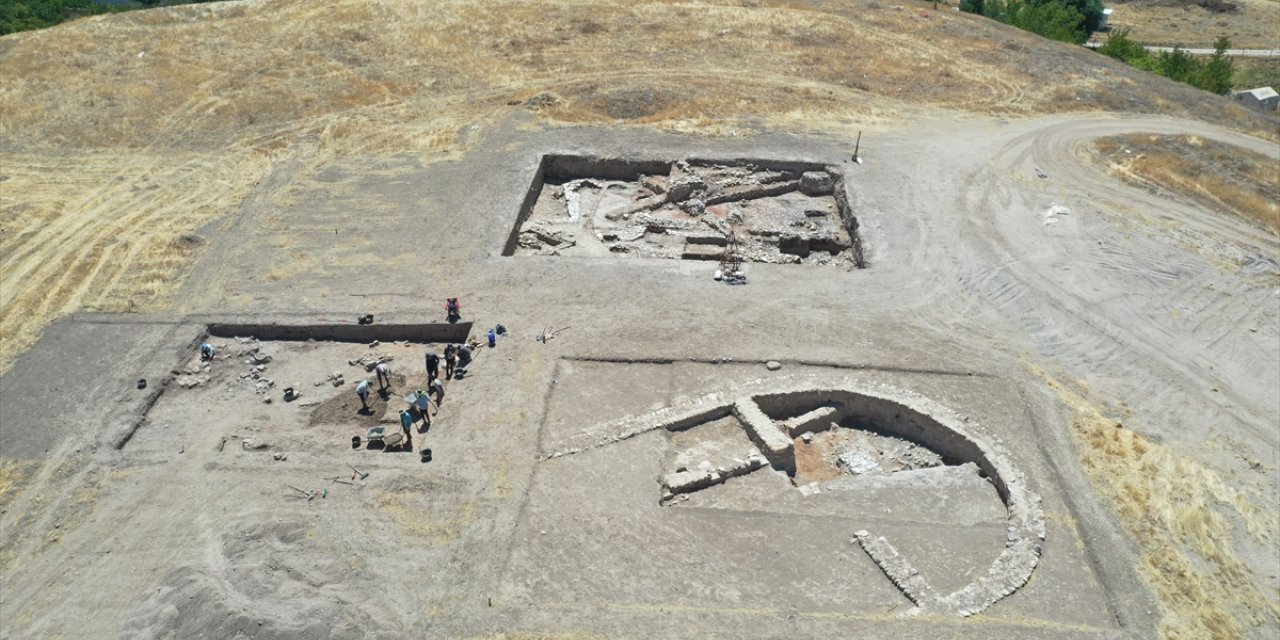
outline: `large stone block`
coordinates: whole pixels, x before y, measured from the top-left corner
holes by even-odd
[[[703,470],[688,470],[667,474],[663,479],[663,485],[673,494],[693,492],[716,483],[721,479],[717,474]]]
[[[687,260],[705,260],[716,261],[720,260],[724,257],[725,251],[725,247],[708,244],[700,244],[686,243],[681,258]]]
[[[823,406],[796,417],[783,421],[781,428],[792,437],[797,437],[804,433],[827,430],[838,417],[840,410],[837,406]]]
[[[700,194],[706,191],[706,182],[700,177],[693,174],[686,174],[678,178],[674,179],[670,182],[666,196],[667,202],[678,203],[683,202],[696,194]]]
[[[835,180],[832,175],[824,171],[803,172],[800,181],[799,188],[802,193],[812,196],[831,195],[834,191]]]
[[[748,397],[735,401],[733,411],[746,428],[749,435],[772,464],[777,467],[793,471],[795,465],[794,456],[794,441],[781,431],[775,423]]]

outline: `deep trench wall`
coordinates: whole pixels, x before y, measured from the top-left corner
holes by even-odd
[[[945,463],[953,465],[974,462],[994,484],[1002,500],[1008,501],[1008,492],[1003,479],[977,443],[943,424],[932,417],[918,412],[904,405],[888,400],[850,394],[847,403],[851,420],[857,421],[866,420],[882,433],[922,444],[941,455]]]
[[[658,160],[636,160],[590,156],[562,155],[544,155],[542,161],[542,167],[545,179],[552,180],[568,180],[584,178],[593,178],[605,180],[637,180],[641,174],[651,174],[664,175],[669,173],[673,162]],[[541,180],[537,186],[541,187]]]
[[[531,213],[541,193],[543,183],[545,182],[546,170],[549,163],[548,156],[543,156],[536,170],[518,211],[517,218],[508,236],[501,255],[506,256],[513,256],[517,246],[520,230]]]
[[[375,340],[384,342],[403,341],[427,343],[460,343],[466,341],[472,326],[471,322],[452,323],[398,324],[288,324],[266,323],[216,323],[208,325],[208,335],[219,337],[253,337],[259,340],[278,341],[305,341],[311,339],[344,342],[371,342]]]
[[[850,237],[854,263],[857,268],[862,269],[867,267],[861,235],[859,231],[859,224],[858,219],[850,202],[844,174],[831,169],[831,173],[837,177],[834,192],[838,212]]]
[[[892,400],[848,392],[818,389],[771,395],[757,396],[756,401],[761,410],[774,419],[799,415],[815,408],[836,403],[844,406],[839,416],[843,423],[855,423],[862,427],[868,425],[872,431],[922,444],[940,455],[945,463],[953,465],[974,462],[994,484],[1002,500],[1008,501],[1007,488],[994,466],[977,443],[943,424],[936,419]]]
[[[832,404],[833,398],[833,391],[826,389],[810,389],[779,394],[760,395],[755,397],[755,401],[762,411],[772,419],[778,421],[788,418],[797,416],[819,407]]]

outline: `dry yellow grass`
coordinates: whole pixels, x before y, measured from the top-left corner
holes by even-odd
[[[461,149],[463,128],[525,110],[522,101],[545,92],[559,98],[535,112],[549,123],[613,123],[708,135],[747,135],[765,128],[845,134],[867,127],[932,115],[993,114],[1019,116],[1067,110],[1113,109],[1166,112],[1275,136],[1269,122],[1223,100],[1163,82],[1079,48],[1053,43],[976,16],[872,0],[817,5],[800,1],[672,2],[413,0],[252,0],[245,2],[192,5],[81,19],[54,28],[0,37],[0,141],[0,372],[6,371],[51,320],[79,309],[160,310],[167,308],[200,244],[182,241],[267,187],[272,169],[287,161],[318,168],[337,155],[419,153],[427,162],[439,151]]]
[[[1280,87],[1280,58],[1235,58],[1233,62],[1233,79],[1234,89],[1240,91],[1266,86]]]
[[[1218,211],[1224,211],[1263,225],[1275,234],[1280,235],[1280,158],[1263,156],[1234,146],[1193,136],[1168,136],[1144,134],[1134,134],[1098,139],[1093,147],[1101,154],[1112,173],[1144,186],[1155,186],[1175,192]]]
[[[13,459],[0,460],[0,509],[8,509],[17,493],[23,489],[29,484],[31,476],[35,473],[42,463],[37,460]]]
[[[1165,638],[1238,638],[1267,619],[1280,619],[1280,606],[1268,590],[1258,585],[1250,568],[1238,558],[1233,536],[1248,536],[1273,549],[1280,529],[1275,512],[1258,507],[1256,501],[1205,465],[1141,435],[1104,416],[1083,389],[1066,384],[1032,368],[1075,411],[1070,427],[1080,453],[1080,460],[1098,494],[1115,510],[1120,522],[1140,547],[1140,571],[1158,595],[1161,609],[1160,633]]]
[[[192,235],[201,225],[234,205],[266,164],[242,155],[214,158],[190,154],[136,152],[127,158],[111,153],[78,153],[34,163],[29,155],[0,154],[7,179],[0,197],[0,260],[5,265],[0,275],[0,339],[4,346],[4,361],[33,342],[45,321],[73,309],[136,311],[148,309],[159,294],[172,290],[187,258],[199,248],[200,240]]]
[[[1162,1],[1139,0],[1135,1],[1106,3],[1114,11],[1109,23],[1115,28],[1131,27],[1131,38],[1147,44],[1193,48],[1212,48],[1217,37],[1224,35],[1229,37],[1234,48],[1280,49],[1280,3],[1273,0],[1226,0],[1238,6],[1234,12],[1215,12],[1190,2],[1179,3]]]

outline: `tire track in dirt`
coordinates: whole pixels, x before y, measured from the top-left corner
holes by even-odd
[[[1170,400],[1167,406],[1178,407],[1179,386],[1203,386],[1203,373],[1220,359],[1197,344],[1216,341],[1233,327],[1217,324],[1209,335],[1162,324],[1133,301],[1165,298],[1179,279],[1192,276],[1188,268],[1177,267],[1165,237],[1153,238],[1166,246],[1163,250],[1141,251],[1116,248],[1087,234],[1086,225],[1070,226],[1070,231],[1084,237],[1069,239],[1052,234],[1074,223],[1062,222],[1054,227],[1042,224],[1038,216],[1049,203],[1041,184],[1021,179],[1037,167],[1049,174],[1048,180],[1067,182],[1077,191],[1089,191],[1089,200],[1072,202],[1076,217],[1090,215],[1093,203],[1130,202],[1146,194],[1109,181],[1102,172],[1075,164],[1073,150],[1080,143],[1119,128],[1192,128],[1163,121],[1121,122],[1090,126],[1058,125],[1017,137],[998,152],[987,175],[969,180],[973,184],[992,185],[969,191],[960,207],[972,213],[996,212],[1007,221],[994,223],[995,234],[971,233],[965,239],[983,253],[1002,257],[1000,267],[979,267],[955,263],[961,282],[1016,318],[1044,356],[1057,359],[1066,358],[1071,367],[1108,373],[1131,384],[1142,384],[1144,394],[1161,387],[1158,396]],[[1165,210],[1173,219],[1206,218],[1196,222],[1209,236],[1221,228],[1229,238],[1266,243],[1247,228],[1159,199],[1150,206]],[[1088,283],[1089,277],[1070,274],[1097,270],[1099,278],[1127,282],[1125,299],[1111,298],[1109,302],[1074,287],[1098,290]],[[1224,296],[1200,294],[1196,316],[1222,318]],[[1166,371],[1179,371],[1182,384],[1158,384],[1142,363],[1157,363]],[[1246,366],[1247,378],[1276,381],[1276,372]],[[1174,336],[1186,346],[1174,356],[1162,347]],[[1262,391],[1260,384],[1242,396],[1257,398]],[[1267,431],[1254,424],[1255,436],[1265,440]],[[1178,287],[1181,291],[1203,291],[1203,286]],[[1201,269],[1196,280],[1213,276]],[[1028,244],[1028,233],[1043,237]],[[986,269],[970,277],[963,274],[974,269]],[[1163,336],[1154,342],[1148,333]],[[1031,296],[1030,291],[1052,292]],[[1007,220],[1022,219],[1012,226]]]
[[[1274,526],[1274,512],[1257,514],[1234,502],[1227,504],[1203,486],[1170,494],[1167,480],[1196,468],[1209,486],[1237,482],[1243,504],[1276,504],[1276,485],[1241,471],[1243,455],[1275,458],[1274,390],[1280,383],[1279,269],[1254,273],[1246,269],[1258,256],[1277,255],[1277,238],[1239,219],[1131,186],[1088,163],[1080,149],[1094,139],[1120,132],[1185,133],[1263,149],[1271,144],[1194,123],[1155,119],[1053,118],[1031,123],[965,148],[966,157],[992,158],[955,179],[954,204],[941,210],[962,212],[961,217],[927,212],[933,234],[956,237],[951,246],[927,245],[925,263],[936,261],[946,266],[930,270],[941,291],[953,291],[955,281],[965,294],[941,296],[934,314],[991,318],[991,326],[1014,328],[991,336],[1022,335],[1008,349],[1024,353],[1034,371],[1043,366],[1060,369],[1095,403],[1109,403],[1105,409],[1090,405],[1068,426],[1092,485],[1139,543],[1139,569],[1161,598],[1163,625],[1208,624],[1214,615],[1242,616],[1256,623],[1274,603],[1274,574],[1243,571],[1226,587],[1219,586],[1223,573],[1275,555],[1265,532]],[[1145,459],[1139,447],[1120,457],[1097,443],[1098,430],[1079,426],[1082,414],[1107,433],[1134,434],[1144,442],[1168,440],[1160,456]],[[1211,552],[1194,537],[1207,535],[1188,520],[1215,522]],[[1210,595],[1190,608],[1176,596],[1191,590]],[[1069,206],[1071,213],[1047,215],[1053,203]],[[1186,573],[1170,573],[1169,566],[1186,566]],[[1114,576],[1120,586],[1130,579]]]
[[[222,213],[215,203],[235,194],[235,185],[242,185],[257,177],[252,159],[242,153],[223,155],[215,165],[201,158],[149,175],[144,183],[173,185],[167,189],[152,190],[140,186],[140,182],[124,181],[104,195],[91,195],[78,202],[70,202],[40,230],[22,241],[28,247],[7,261],[1,283],[7,357],[32,339],[46,320],[83,306],[124,302],[132,291],[122,290],[121,282],[126,276],[141,281],[175,276],[170,244],[184,233],[190,233],[207,219]]]

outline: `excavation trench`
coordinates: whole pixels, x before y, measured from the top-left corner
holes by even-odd
[[[551,154],[542,156],[503,250],[503,256],[532,255],[608,258],[629,257],[788,264],[867,266],[859,233],[859,223],[851,205],[844,174],[836,168],[813,162],[743,158],[721,159],[634,160]]]
[[[837,477],[814,483],[797,471],[797,450],[810,440],[856,432],[864,444],[844,449],[839,458],[848,475],[882,480],[903,470],[902,483],[937,482],[942,471],[951,482],[967,474],[973,482],[989,481],[1004,508],[1002,547],[988,571],[951,593],[936,592],[922,577],[910,558],[904,557],[886,536],[867,530],[851,531],[854,541],[915,606],[910,613],[939,613],[970,617],[1025,585],[1037,565],[1045,535],[1045,518],[1037,496],[1001,445],[980,434],[966,420],[927,398],[882,384],[869,389],[851,381],[848,385],[829,386],[798,377],[764,379],[724,393],[713,393],[692,402],[584,430],[540,456],[544,460],[570,456],[657,430],[666,430],[670,442],[680,443],[660,476],[661,504],[676,504],[683,498],[723,486],[731,489],[736,479],[770,467],[807,484],[799,487],[803,495],[815,495],[814,485],[823,484],[822,492],[867,489]],[[732,436],[733,424],[745,434]],[[735,499],[723,491],[718,500]],[[836,440],[841,447],[854,442]]]

